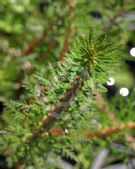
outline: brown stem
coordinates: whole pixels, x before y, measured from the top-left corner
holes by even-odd
[[[84,135],[86,138],[91,138],[95,137],[100,138],[104,138],[114,134],[116,134],[127,129],[131,129],[135,128],[135,122],[128,122],[127,124],[123,123],[119,124],[119,127],[113,127],[115,128],[107,127],[106,127],[99,131],[91,132],[85,132]]]
[[[100,138],[104,138],[110,136],[114,134],[116,134],[120,133],[120,132],[128,129],[132,129],[135,128],[135,123],[134,121],[132,122],[128,122],[127,124],[123,123],[119,124],[119,127],[107,127],[100,129],[102,130],[96,131],[91,131],[85,132],[81,135],[83,135],[87,138],[95,138],[93,137]],[[59,136],[60,134],[61,136],[65,134],[64,130],[63,130],[59,128],[51,128],[49,131],[51,134]],[[73,136],[73,134],[70,130],[69,133],[69,135]]]
[[[80,82],[80,78],[81,77],[77,76],[74,81],[70,86],[66,92],[60,100],[60,103],[59,103],[55,106],[53,110],[51,110],[48,114],[44,116],[41,123],[38,127],[33,130],[32,134],[23,140],[24,143],[28,141],[32,140],[42,132],[42,129],[45,133],[46,132],[51,128],[53,124],[56,120],[58,117],[59,119],[60,114],[63,110],[66,107],[64,106],[68,107],[71,99],[76,95],[77,90],[81,87]]]
[[[36,37],[28,46],[27,48],[22,51],[22,55],[25,56],[29,55],[29,54],[33,53],[36,48],[41,42],[44,38],[48,36],[49,31],[53,29],[52,28],[54,24],[52,22],[48,27],[43,33],[40,37]]]
[[[67,31],[64,42],[63,46],[60,52],[60,54],[58,58],[58,61],[62,61],[64,57],[66,52],[68,51],[71,40],[74,33],[74,31],[75,27],[73,23],[71,23],[73,22],[69,23],[69,25],[67,29]],[[68,0],[68,5],[69,9],[68,14],[67,14],[70,19],[72,20],[74,16],[73,8],[75,5],[75,4],[74,0]]]
[[[74,29],[74,24],[70,24],[66,35],[65,37],[64,44],[59,56],[58,61],[62,61],[64,57],[66,52],[68,51],[71,40],[73,35]]]

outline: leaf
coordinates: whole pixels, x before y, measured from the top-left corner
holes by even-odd
[[[94,34],[94,29],[92,28],[90,28],[89,33],[88,39],[89,41],[89,45],[93,44],[92,43],[93,38]]]
[[[101,44],[106,38],[107,34],[106,36],[106,33],[103,34],[99,36],[99,37],[96,41],[95,46],[97,46]]]
[[[103,85],[99,84],[97,86],[97,90],[100,92],[107,92],[107,87],[106,89]]]

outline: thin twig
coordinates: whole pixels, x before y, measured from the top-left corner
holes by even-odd
[[[46,30],[44,30],[43,34],[40,36],[35,38],[27,47],[27,48],[22,51],[22,55],[25,56],[26,56],[34,52],[38,45],[42,42],[44,38],[48,36],[49,31],[52,30],[54,23],[51,23]]]
[[[74,24],[73,24],[69,25],[69,27],[67,33],[65,37],[64,44],[59,56],[58,61],[62,61],[64,57],[66,52],[68,51],[71,40],[73,35],[74,29]]]
[[[58,58],[58,61],[62,61],[65,55],[65,54],[68,50],[72,37],[74,33],[75,26],[74,23],[73,24],[71,20],[71,23],[69,23],[69,25],[67,29],[67,31],[64,42],[62,49],[60,52],[60,54]],[[72,20],[73,18],[74,16],[73,8],[75,7],[75,3],[74,0],[68,0],[68,5],[69,9],[68,14],[67,14],[70,19]]]
[[[113,25],[116,21],[118,17],[119,17],[127,10],[128,4],[129,3],[128,0],[124,0],[122,5],[118,11],[113,15],[114,16],[110,18],[109,24],[107,28],[108,31]]]
[[[99,131],[89,132],[85,132],[84,135],[86,138],[91,138],[95,137],[100,138],[104,138],[114,134],[117,134],[123,131],[128,129],[132,129],[135,128],[135,122],[128,122],[127,124],[123,123],[119,124],[119,127],[115,127],[111,128],[112,127],[106,127]]]

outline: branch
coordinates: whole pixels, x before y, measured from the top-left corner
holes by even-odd
[[[63,110],[65,107],[66,105],[66,107],[70,106],[70,100],[74,97],[75,97],[77,90],[81,87],[80,82],[81,79],[78,75],[74,80],[73,84],[71,84],[69,88],[67,90],[65,94],[61,97],[60,101],[61,102],[57,104],[54,108],[54,109],[49,112],[47,116],[45,115],[42,120],[41,124],[36,128],[33,130],[32,134],[23,140],[24,143],[28,141],[32,140],[38,136],[42,131],[42,129],[45,133],[46,132],[50,130],[53,124],[56,120],[57,119],[59,118],[60,114]],[[68,102],[68,106],[67,104]]]
[[[122,5],[120,9],[119,9],[117,13],[116,12],[112,18],[111,17],[109,23],[110,23],[107,28],[108,31],[113,25],[118,17],[120,17],[127,9],[128,4],[128,0],[124,0]]]
[[[111,111],[109,106],[107,102],[105,101],[100,93],[96,92],[97,98],[97,103],[98,107],[100,110],[104,110],[104,108],[106,113],[107,111],[108,115],[108,119],[112,121],[114,123],[111,125],[115,125],[117,120],[117,124],[118,122],[118,121],[114,113]],[[133,142],[128,141],[131,139],[134,140],[133,136],[129,135],[125,135],[125,140],[130,144],[128,145],[134,149],[135,149],[135,145],[133,140]]]
[[[22,51],[22,55],[25,56],[29,55],[29,54],[33,53],[36,48],[41,42],[44,38],[48,36],[49,31],[53,29],[52,28],[54,24],[55,23],[51,23],[48,27],[43,33],[40,37],[36,37],[28,46],[27,48]]]
[[[60,50],[60,54],[58,60],[58,61],[62,61],[64,57],[66,52],[67,52],[68,49],[73,35],[75,27],[73,23],[70,23],[67,29],[67,33],[65,37],[64,43],[61,52]],[[73,8],[75,7],[75,3],[74,0],[68,0],[68,5],[69,9],[68,14],[67,14],[70,19],[73,19],[74,15]]]
[[[112,127],[106,127],[104,128],[100,131],[88,132],[84,133],[84,136],[87,138],[91,138],[95,137],[100,138],[104,138],[114,134],[118,134],[120,132],[128,129],[132,129],[135,128],[135,122],[128,122],[127,124],[123,123],[119,124],[119,127],[115,127],[111,128]]]
[[[102,130],[96,131],[91,131],[85,132],[81,135],[84,135],[85,138],[95,138],[93,137],[100,138],[104,138],[110,136],[114,134],[117,134],[123,131],[128,129],[132,129],[135,128],[135,123],[134,121],[132,122],[128,122],[127,124],[123,123],[119,124],[119,127],[107,127],[100,129]],[[51,128],[49,131],[51,134],[59,136],[65,135],[65,133],[63,129],[57,128]],[[73,133],[69,131],[69,135],[71,136],[75,135]]]
[[[52,30],[54,23],[52,23],[43,33],[40,37],[36,37],[28,46],[27,48],[22,51],[22,55],[25,56],[29,55],[29,54],[33,53],[36,48],[41,42],[44,38],[48,36],[48,32],[51,30]],[[60,53],[60,55],[58,59],[59,61],[63,59],[65,54],[66,53],[68,49],[73,35],[74,29],[74,24],[72,23],[70,23],[67,29],[67,33],[65,38],[63,47]],[[74,16],[73,8],[75,5],[75,4],[74,0],[68,0],[69,11],[68,12],[68,17],[72,19]]]
[[[68,51],[71,40],[73,35],[74,29],[74,24],[70,24],[66,35],[65,37],[64,44],[59,56],[58,61],[62,61],[64,57],[66,52]]]

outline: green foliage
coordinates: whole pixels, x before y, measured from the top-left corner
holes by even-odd
[[[119,142],[130,151],[129,144],[125,141],[125,133],[133,134],[132,130],[130,131],[124,131],[119,134],[111,136],[106,139],[102,140],[98,138],[89,139],[84,136],[84,132],[93,132],[93,130],[100,130],[104,127],[108,126],[113,127],[117,126],[122,122],[134,121],[134,94],[127,99],[119,98],[119,96],[115,96],[108,106],[116,117],[116,121],[108,120],[109,113],[105,106],[101,109],[98,100],[97,93],[106,92],[107,90],[104,86],[108,77],[113,74],[116,77],[116,82],[120,88],[123,84],[129,87],[133,86],[131,75],[123,63],[126,60],[130,60],[126,47],[127,42],[131,39],[133,41],[133,35],[128,28],[129,23],[134,21],[134,18],[125,18],[124,14],[134,9],[133,0],[109,0],[108,2],[99,0],[76,0],[71,8],[69,1],[57,0],[50,0],[48,5],[43,6],[39,0],[4,0],[0,2],[0,50],[1,54],[0,59],[1,63],[0,68],[0,78],[1,84],[0,93],[0,97],[5,100],[6,108],[0,118],[5,124],[1,127],[0,138],[0,154],[6,154],[9,166],[13,166],[18,161],[23,164],[25,168],[43,168],[47,165],[49,169],[58,168],[62,168],[60,162],[61,156],[74,160],[76,164],[75,168],[78,169],[82,168],[86,169],[90,167],[97,152],[104,147],[108,148],[112,155],[108,160],[108,163],[118,159],[126,159],[129,154],[116,148],[114,144]],[[49,112],[53,112],[53,118],[46,124],[42,125]],[[64,61],[57,62],[64,48],[68,52],[64,56]],[[100,16],[96,18],[93,16],[93,12],[99,12]],[[117,82],[119,75],[122,80]],[[26,49],[30,49],[31,51],[25,53]],[[33,133],[35,133],[33,138],[29,139]],[[103,94],[107,103],[106,94]],[[124,75],[121,75],[121,67],[123,72]],[[53,134],[50,129],[55,129]],[[38,131],[38,126],[42,126]],[[123,76],[129,74],[126,78]],[[58,108],[59,111],[55,112]]]

